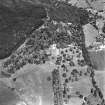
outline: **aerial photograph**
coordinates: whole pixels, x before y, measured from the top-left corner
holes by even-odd
[[[105,105],[105,0],[0,0],[0,105]]]

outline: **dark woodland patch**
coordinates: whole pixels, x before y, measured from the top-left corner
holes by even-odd
[[[105,33],[105,23],[102,29],[103,33]]]
[[[25,41],[26,37],[28,37],[32,31],[36,29],[41,26],[44,22],[41,20],[44,18],[46,18],[46,12],[44,8],[45,7],[30,5],[22,7],[17,7],[13,9],[14,8],[5,7],[4,5],[0,4],[0,59],[3,59],[7,57],[15,50]]]
[[[55,7],[56,8],[51,8],[49,11],[49,15],[51,19],[59,22],[60,21],[66,22],[70,22],[74,24],[79,24],[84,25],[88,23],[89,18],[89,14],[85,9],[79,8],[76,7],[69,4],[64,3],[60,3],[59,6]]]

